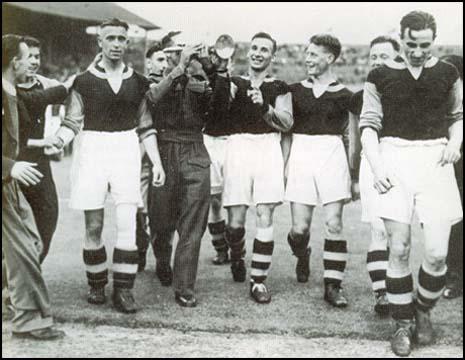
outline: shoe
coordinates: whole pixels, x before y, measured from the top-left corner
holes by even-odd
[[[170,265],[164,266],[158,266],[157,264],[156,270],[156,274],[162,286],[170,286],[172,285],[173,277],[173,273],[171,268]]]
[[[428,345],[433,343],[434,337],[434,333],[430,317],[430,311],[423,311],[417,308],[415,310],[415,319],[416,325],[414,334],[416,343],[420,345]]]
[[[374,307],[374,310],[378,315],[383,316],[387,316],[389,313],[389,302],[385,291],[378,291],[380,292],[376,292],[376,303]]]
[[[310,260],[311,250],[312,249],[308,248],[305,255],[297,258],[297,262],[295,272],[296,270],[297,281],[300,283],[307,283],[310,275],[310,266],[309,262]]]
[[[444,298],[449,299],[454,299],[462,295],[462,291],[459,289],[457,288],[447,287],[444,289],[443,296]]]
[[[146,266],[146,252],[139,252],[139,259],[137,272],[139,273],[144,271]]]
[[[105,288],[103,287],[100,288],[90,287],[87,297],[87,299],[88,303],[96,305],[100,305],[105,304],[106,301]]]
[[[245,263],[243,259],[239,259],[241,260],[231,262],[231,271],[235,282],[245,282],[246,278],[246,270]]]
[[[216,265],[220,265],[227,264],[229,261],[229,255],[227,250],[225,251],[217,251],[217,253],[215,257],[212,261],[213,264]]]
[[[112,298],[114,306],[119,312],[126,313],[137,313],[137,306],[134,299],[131,289],[119,288],[115,288],[113,294]]]
[[[192,308],[197,306],[197,302],[196,298],[192,295],[188,296],[183,296],[178,293],[175,293],[175,299],[178,304],[183,307],[185,307]]]
[[[462,282],[461,282],[459,274],[451,271],[451,272],[446,275],[446,286],[443,293],[443,297],[447,299],[453,299],[459,297],[462,293]]]
[[[398,356],[404,357],[410,355],[412,348],[412,332],[413,322],[410,320],[397,321],[397,328],[395,333],[391,340],[391,348],[394,353]]]
[[[329,284],[325,286],[325,290],[324,299],[326,301],[330,304],[335,307],[342,308],[347,306],[348,305],[348,301],[347,300],[344,296],[342,292],[342,288],[338,285],[333,284]]]
[[[251,296],[257,303],[262,304],[267,304],[271,302],[271,296],[266,287],[264,283],[254,283],[252,282],[250,286],[250,294]]]
[[[45,341],[58,340],[64,338],[66,334],[62,331],[56,329],[52,327],[48,327],[43,329],[35,330],[28,332],[13,332],[12,335],[17,338],[26,339]]]

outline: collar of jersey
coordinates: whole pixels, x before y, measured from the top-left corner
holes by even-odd
[[[95,76],[101,79],[108,79],[108,75],[105,70],[104,68],[97,64],[94,64],[89,67],[88,71]],[[134,70],[126,65],[125,66],[122,75],[122,79],[125,80],[129,78],[133,75]]]
[[[268,74],[267,74],[263,80],[263,82],[271,82],[276,81],[276,79]],[[250,75],[244,75],[240,77],[245,80],[249,80],[250,82]]]
[[[33,81],[27,83],[19,84],[17,86],[22,89],[27,89],[25,90],[31,89],[36,86],[41,84],[37,76],[34,76]]]
[[[387,67],[398,70],[402,70],[407,69],[406,59],[400,56],[396,58],[397,59],[387,61],[385,64]],[[430,68],[434,66],[438,63],[439,59],[437,57],[433,56],[431,58],[427,60],[424,66],[424,68]]]
[[[338,82],[339,81],[334,80],[333,82],[329,84],[327,90],[324,92],[337,92],[342,90],[346,87]],[[301,80],[301,85],[305,87],[310,89],[313,88],[313,81],[310,80],[312,79],[306,79],[302,81]]]

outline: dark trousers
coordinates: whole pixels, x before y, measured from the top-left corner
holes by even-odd
[[[463,220],[461,222],[453,226],[452,229],[449,242],[449,248],[447,258],[448,273],[455,273],[461,277],[463,276]],[[458,185],[463,206],[463,161],[462,159],[455,164],[455,172]]]
[[[37,161],[34,161],[38,163],[37,169],[44,175],[39,184],[32,186],[25,186],[21,185],[21,189],[32,209],[37,228],[42,241],[43,247],[40,257],[40,261],[43,262],[48,253],[53,236],[57,227],[58,215],[58,197],[56,187],[54,182],[50,165],[48,158],[42,158]]]
[[[202,142],[183,142],[159,141],[159,149],[163,166],[166,173],[166,181],[164,186],[158,188],[151,186],[149,194],[149,221],[151,233],[154,238],[154,250],[157,261],[164,262],[169,261],[171,254],[171,235],[176,229],[179,235],[179,241],[176,249],[173,272],[173,280],[174,290],[181,295],[193,295],[197,271],[201,240],[207,225],[210,200],[210,160],[206,148]]]

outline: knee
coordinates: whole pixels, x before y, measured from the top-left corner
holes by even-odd
[[[411,247],[408,243],[402,242],[399,242],[395,243],[391,243],[390,250],[390,260],[394,262],[403,263],[408,263],[409,259],[410,251]]]
[[[300,236],[307,236],[310,232],[310,224],[304,221],[297,221],[293,223],[292,230],[292,234],[294,234]]]
[[[342,219],[338,216],[334,216],[326,220],[325,225],[326,232],[328,236],[340,236],[342,233],[343,228]]]
[[[99,222],[95,221],[96,222],[88,222],[86,225],[86,229],[87,239],[94,242],[100,242],[103,226],[104,225]]]
[[[222,204],[221,199],[215,196],[212,196],[211,201],[211,209],[212,213],[216,215],[220,215],[222,210]]]
[[[264,206],[259,206],[258,205],[256,214],[257,218],[257,225],[261,227],[267,227],[272,226],[273,222],[272,219],[273,213],[273,209],[272,207]]]
[[[437,250],[429,250],[431,251],[426,250],[424,259],[427,264],[429,268],[435,272],[439,272],[445,268],[447,255]]]

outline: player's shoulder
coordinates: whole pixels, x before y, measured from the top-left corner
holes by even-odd
[[[438,59],[437,64],[436,62],[435,67],[438,73],[439,77],[448,80],[453,83],[459,79],[460,77],[458,70],[454,65],[442,60]]]
[[[267,76],[264,81],[264,84],[273,89],[274,93],[275,91],[277,95],[287,94],[286,93],[290,92],[289,86],[286,82],[279,79],[277,79],[271,76]]]

